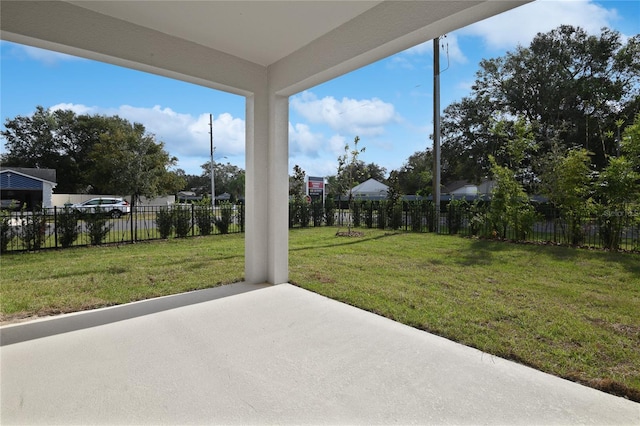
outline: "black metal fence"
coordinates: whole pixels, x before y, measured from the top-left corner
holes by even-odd
[[[393,204],[386,201],[359,201],[354,203],[353,209],[337,208],[320,203],[290,203],[289,227],[330,226],[411,231],[533,242],[640,252],[640,210],[603,210],[596,214],[567,216],[548,205],[535,205],[535,214],[521,217],[517,215],[497,217],[487,203],[445,203],[438,212],[430,201],[405,201]],[[101,212],[81,213],[62,208],[45,209],[33,212],[0,212],[0,248],[2,252],[23,251],[93,245],[130,243],[151,240],[244,232],[245,205],[223,204],[214,209],[210,206],[176,204],[172,206],[137,207],[130,213],[115,219]]]
[[[244,205],[223,204],[215,207],[190,204],[182,205],[176,204],[171,206],[151,206],[137,207],[131,212],[116,218],[104,211],[76,212],[69,208],[56,207],[29,212],[24,211],[16,212],[2,211],[0,218],[0,248],[2,252],[13,251],[24,251],[106,244],[131,243],[149,240],[244,232]]]
[[[640,210],[627,209],[618,211],[603,209],[598,213],[586,214],[563,215],[561,211],[548,204],[533,204],[534,210],[525,215],[498,213],[491,211],[489,203],[471,203],[465,202],[443,204],[438,212],[431,201],[404,201],[393,204],[386,201],[355,201],[352,209],[340,208],[322,210],[322,221],[312,219],[317,216],[313,206],[302,207],[293,203],[290,207],[290,227],[319,226],[329,224],[342,227],[371,228],[468,236],[528,242],[553,243],[553,244],[616,250],[640,251]],[[308,209],[307,214],[299,211]]]

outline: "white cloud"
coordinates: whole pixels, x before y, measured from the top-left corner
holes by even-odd
[[[377,98],[359,100],[346,97],[339,101],[330,95],[319,100],[312,92],[305,91],[301,94],[293,97],[290,103],[291,107],[299,114],[312,123],[328,125],[333,130],[341,133],[364,136],[373,136],[383,134],[384,126],[398,120],[393,104],[387,103]]]
[[[64,61],[73,61],[84,60],[81,58],[61,53],[30,46],[11,43],[2,41],[12,48],[9,51],[11,55],[20,59],[31,59],[42,63],[47,66],[53,66]]]
[[[289,151],[290,155],[301,154],[312,157],[317,157],[322,149],[323,147],[323,135],[320,133],[313,133],[308,125],[304,124],[294,124],[289,123]]]
[[[519,45],[527,46],[539,32],[545,33],[562,25],[580,26],[589,33],[598,33],[602,27],[610,27],[612,22],[619,19],[617,12],[606,8],[589,0],[539,0],[471,25],[460,30],[459,34],[464,35],[481,36],[488,47],[494,49],[510,49]]]
[[[157,105],[151,108],[123,105],[117,108],[110,108],[92,107],[79,104],[57,104],[50,109],[68,109],[80,114],[117,115],[132,122],[137,122],[143,124],[147,132],[155,135],[157,141],[165,142],[165,149],[179,159],[179,167],[192,174],[200,174],[201,170],[199,166],[209,160],[210,150],[209,115],[203,114],[196,116],[176,112],[169,108],[163,108]],[[213,135],[216,161],[227,162],[230,158],[243,156],[245,151],[245,123],[243,119],[235,118],[230,113],[222,113],[213,119]],[[243,164],[234,163],[244,168]]]
[[[289,174],[291,174],[294,166],[297,165],[301,166],[307,176],[325,177],[337,174],[337,159],[321,158],[312,158],[302,155],[294,155],[289,157]]]

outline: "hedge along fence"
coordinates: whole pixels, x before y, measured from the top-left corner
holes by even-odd
[[[548,242],[557,244],[617,250],[640,251],[640,208],[617,211],[602,209],[596,214],[564,218],[560,211],[548,205],[533,204],[533,213],[507,215],[491,212],[489,203],[458,200],[442,204],[439,212],[430,201],[404,201],[393,204],[386,201],[356,201],[353,211],[333,204],[333,200],[327,199],[324,204],[319,201],[290,203],[289,227],[325,226],[347,226],[350,222],[353,227],[423,232],[534,242]],[[35,250],[104,244],[118,244],[169,238],[184,238],[193,236],[244,232],[244,205],[223,203],[214,209],[209,205],[138,206],[133,213],[115,219],[99,214],[78,214],[63,208],[45,209],[33,212],[0,212],[0,248],[2,252]]]
[[[640,251],[640,207],[636,210],[629,208],[623,211],[614,211],[602,209],[598,213],[568,218],[564,217],[559,210],[547,204],[530,203],[530,208],[514,210],[510,215],[504,212],[492,210],[490,202],[479,200],[472,202],[458,199],[442,204],[438,212],[431,201],[402,201],[395,204],[385,200],[377,201],[355,201],[353,209],[328,207],[324,204],[322,223],[300,219],[306,217],[299,209],[307,209],[313,212],[313,204],[302,206],[298,203],[290,203],[290,227],[320,226],[328,224],[341,227],[350,225],[357,228],[371,228],[468,236],[528,242],[552,243],[556,244],[617,250]]]
[[[119,218],[112,218],[105,212],[78,213],[68,208],[49,208],[29,212],[25,211],[18,212],[0,211],[0,252],[29,251],[104,244],[119,244],[170,238],[183,238],[204,235],[236,233],[244,232],[245,209],[243,204],[221,203],[214,208],[210,205],[176,204],[169,206],[150,206],[136,207],[134,211]]]

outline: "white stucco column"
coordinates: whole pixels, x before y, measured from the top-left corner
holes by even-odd
[[[288,97],[271,94],[266,90],[246,97],[246,179],[245,183],[246,215],[245,240],[245,281],[252,283],[268,282],[274,284],[286,283],[288,279]]]

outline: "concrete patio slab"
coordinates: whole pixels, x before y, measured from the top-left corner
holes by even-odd
[[[263,286],[236,284],[181,296],[185,304],[166,298],[1,328],[1,424],[617,424],[640,424],[640,404],[591,389],[481,352],[289,285]]]

